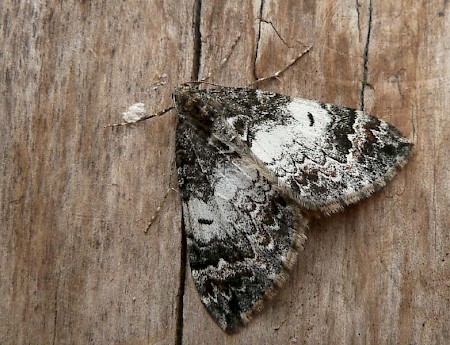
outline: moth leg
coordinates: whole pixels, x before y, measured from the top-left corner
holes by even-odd
[[[266,80],[273,79],[278,79],[280,75],[293,65],[301,58],[312,49],[312,46],[309,46],[303,51],[289,62],[286,66],[270,76],[260,78],[254,81],[247,86],[249,87],[254,86],[254,85]]]
[[[166,192],[162,200],[156,209],[156,210],[152,216],[148,225],[144,231],[144,233],[147,233],[157,216],[158,216],[161,209],[168,196],[171,191],[177,192],[176,188],[170,187]]]

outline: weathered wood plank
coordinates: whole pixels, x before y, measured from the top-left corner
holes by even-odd
[[[174,156],[174,115],[155,120],[140,127],[114,131],[102,127],[120,119],[120,113],[137,100],[145,102],[151,112],[168,104],[173,86],[189,78],[192,67],[192,1],[176,1],[151,2],[124,1],[65,1],[61,2],[5,1],[0,5],[2,30],[1,75],[1,193],[0,280],[0,344],[126,343],[174,344],[176,338],[177,298],[179,287],[181,234],[178,197],[171,196],[156,224],[146,236],[144,231],[152,214],[163,198],[168,186],[176,183],[176,176],[171,172]],[[154,89],[160,81],[164,86]],[[182,53],[183,59],[174,59]]]
[[[170,193],[155,223],[147,234],[143,232],[169,187],[177,184],[174,167],[174,131],[176,120],[173,114],[128,129],[104,130],[102,125],[120,120],[120,112],[135,101],[145,102],[150,112],[169,106],[173,86],[192,77],[194,55],[194,1],[112,2],[65,1],[59,4],[5,1],[0,5],[1,29],[0,82],[0,201],[0,343],[118,343],[175,344],[177,340],[181,265],[182,261],[179,197]],[[287,285],[252,323],[236,336],[226,336],[211,320],[201,304],[187,269],[182,331],[183,344],[338,343],[376,344],[447,343],[449,335],[450,271],[449,160],[450,121],[446,113],[450,107],[450,12],[446,1],[394,2],[383,0],[339,1],[228,2],[203,0],[200,16],[200,77],[215,69],[212,82],[238,87],[280,69],[305,46],[313,45],[313,50],[277,80],[265,82],[259,87],[272,91],[364,109],[394,124],[416,143],[414,160],[383,191],[338,215],[312,223],[307,242]],[[240,39],[224,67],[215,70],[240,33]]]
[[[308,234],[308,241],[288,284],[252,323],[237,336],[226,336],[216,327],[201,306],[189,276],[185,301],[184,343],[191,344],[202,338],[205,344],[282,343],[336,344],[341,343],[380,344],[445,343],[449,333],[447,305],[449,301],[449,217],[443,211],[450,202],[448,193],[449,155],[442,144],[450,135],[449,121],[445,111],[449,102],[449,12],[438,1],[417,3],[412,8],[410,2],[366,1],[317,2],[303,1],[268,2],[248,1],[238,5],[210,2],[203,4],[202,21],[204,71],[212,69],[225,54],[235,36],[241,31],[242,37],[226,67],[215,76],[214,82],[227,85],[244,85],[255,78],[252,69],[256,68],[256,77],[269,75],[282,67],[306,45],[313,45],[313,51],[284,74],[279,81],[267,82],[260,86],[273,91],[364,109],[394,124],[417,144],[415,158],[386,189],[358,205],[351,207],[341,214],[314,222]]]

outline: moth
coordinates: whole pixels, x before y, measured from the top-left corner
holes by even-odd
[[[252,317],[286,280],[288,272],[295,262],[297,252],[303,245],[310,215],[329,215],[372,194],[391,180],[412,155],[413,145],[393,126],[375,117],[354,109],[297,98],[251,88],[215,87],[202,90],[189,83],[177,87],[173,93],[174,105],[179,116],[176,132],[176,162],[182,206],[184,228],[192,277],[203,304],[212,317],[225,332],[234,333]]]
[[[304,243],[308,217],[311,212],[326,215],[334,213],[382,188],[411,157],[413,145],[395,127],[375,117],[353,109],[296,98],[251,88],[215,87],[204,91],[186,84],[176,88],[173,96],[179,119],[176,135],[176,160],[191,273],[202,302],[215,321],[228,333],[235,332],[251,318],[285,281],[289,270],[295,262],[297,251]]]

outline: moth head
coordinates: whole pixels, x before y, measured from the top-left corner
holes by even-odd
[[[213,132],[214,123],[219,117],[217,112],[218,106],[214,100],[207,96],[204,90],[200,90],[196,87],[189,84],[182,84],[176,88],[172,96],[179,116],[187,120],[195,126],[203,131],[209,133]]]

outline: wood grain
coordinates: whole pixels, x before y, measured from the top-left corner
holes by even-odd
[[[65,1],[60,3],[5,0],[0,5],[1,44],[0,149],[0,344],[9,344],[397,344],[444,344],[450,340],[450,293],[450,167],[450,119],[450,11],[448,1],[369,0],[268,2],[263,0],[227,1]],[[261,84],[259,88],[366,110],[395,125],[416,144],[414,158],[390,185],[374,196],[331,217],[315,221],[308,232],[308,240],[287,285],[242,332],[233,336],[225,335],[209,317],[200,302],[187,269],[184,280],[179,196],[169,193],[154,224],[145,235],[145,228],[170,186],[177,186],[174,165],[175,113],[133,127],[110,130],[102,126],[119,121],[121,112],[137,100],[146,104],[149,113],[171,105],[170,93],[178,83],[213,72],[211,82],[238,87],[277,71],[308,45],[314,49],[278,78]],[[217,67],[240,35],[227,64]]]
[[[178,198],[172,195],[151,231],[144,233],[150,218],[170,185],[177,182],[173,172],[175,119],[173,115],[151,121],[140,127],[114,131],[102,127],[120,119],[120,113],[137,100],[145,102],[150,112],[168,105],[173,86],[189,78],[192,69],[191,28],[185,24],[192,21],[192,5],[179,0],[149,3],[112,1],[23,2],[9,1],[1,3],[2,43],[1,153],[2,202],[0,335],[0,344],[83,344],[142,343],[161,344],[174,343],[176,338],[181,247],[181,234]],[[187,60],[168,60],[167,56],[178,56],[183,49]],[[176,10],[183,4],[185,11]],[[154,89],[162,81],[164,86]]]

